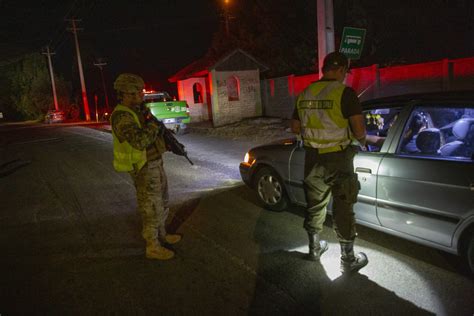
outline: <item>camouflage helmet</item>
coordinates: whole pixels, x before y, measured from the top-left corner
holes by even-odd
[[[119,92],[130,93],[131,93],[144,90],[144,82],[142,78],[134,74],[127,73],[123,73],[118,76],[114,83],[114,89]]]

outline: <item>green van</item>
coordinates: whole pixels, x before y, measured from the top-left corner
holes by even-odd
[[[150,110],[155,117],[164,123],[166,127],[172,130],[177,134],[184,134],[187,125],[190,121],[189,107],[185,101],[176,101],[166,92],[147,91],[144,95],[144,100],[145,104]]]

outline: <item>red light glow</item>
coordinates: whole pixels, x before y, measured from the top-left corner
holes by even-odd
[[[452,64],[452,76],[458,81],[462,78],[470,77],[474,75],[474,57],[469,58],[448,60],[446,59],[439,61],[415,64],[394,66],[389,67],[379,68],[375,65],[367,67],[351,69],[352,73],[346,78],[346,84],[357,91],[362,91],[368,87],[372,86],[377,79],[377,71],[381,86],[387,86],[398,83],[405,82],[427,81],[440,82],[449,75],[449,64]],[[311,83],[319,79],[318,73],[300,76],[288,76],[288,89],[290,95],[298,95]],[[270,84],[270,92],[273,97],[272,80],[269,80]]]

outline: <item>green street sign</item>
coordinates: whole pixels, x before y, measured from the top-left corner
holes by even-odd
[[[361,55],[363,47],[366,31],[365,29],[349,27],[344,27],[343,32],[342,39],[339,51],[347,56],[347,58],[354,60],[359,59]]]

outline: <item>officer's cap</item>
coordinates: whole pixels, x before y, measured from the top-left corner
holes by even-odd
[[[338,67],[344,67],[349,68],[349,63],[348,59],[343,53],[337,52],[332,52],[327,55],[324,59],[323,64],[323,69],[332,69]]]

